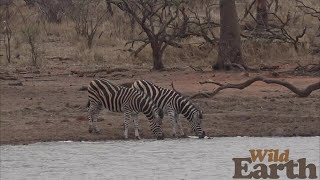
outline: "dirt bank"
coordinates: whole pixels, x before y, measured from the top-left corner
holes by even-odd
[[[25,144],[42,141],[53,141],[72,140],[76,141],[85,140],[95,141],[100,140],[123,139],[123,114],[103,111],[100,115],[99,127],[103,130],[100,135],[89,134],[85,106],[87,99],[87,91],[78,91],[82,86],[86,86],[91,80],[97,77],[89,77],[85,75],[41,72],[37,74],[23,73],[17,73],[12,75],[22,82],[22,86],[12,86],[8,84],[14,80],[0,80],[1,90],[1,109],[0,144]],[[285,88],[277,85],[269,85],[258,82],[243,90],[224,90],[212,98],[205,98],[192,100],[204,111],[203,127],[209,136],[320,136],[320,91],[315,91],[307,98],[300,98]],[[203,91],[208,91],[218,87],[211,84],[201,85],[197,82],[210,79],[221,82],[231,82],[236,83],[245,81],[248,77],[242,73],[214,73],[210,71],[202,73],[195,72],[191,69],[157,72],[150,72],[146,70],[132,70],[125,72],[118,72],[102,75],[106,78],[118,83],[130,82],[138,79],[147,79],[167,88],[171,88],[169,83],[174,82],[175,88],[184,94],[188,95]],[[319,77],[303,77],[281,76],[277,79],[284,79],[302,88],[312,83],[319,81]],[[146,119],[141,114],[142,138],[153,138]],[[166,138],[171,138],[171,125],[167,119],[163,126]],[[192,135],[187,121],[182,117],[183,125],[187,134]],[[130,129],[131,137],[133,139],[133,129]],[[250,78],[258,74],[250,74]],[[265,76],[269,74],[259,74]]]

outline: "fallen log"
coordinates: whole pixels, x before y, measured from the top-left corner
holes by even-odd
[[[171,86],[173,91],[174,91],[180,95],[182,95],[182,93],[176,90],[174,86],[173,82],[171,82]]]
[[[89,74],[94,74],[104,72],[107,74],[110,74],[114,72],[124,72],[129,71],[129,69],[121,68],[111,68],[113,69],[108,68],[106,69],[100,69],[89,71],[74,71],[76,70],[71,71],[71,74],[76,74],[80,75]]]
[[[209,83],[218,85],[219,87],[210,92],[200,92],[191,96],[190,99],[204,97],[209,98],[214,96],[219,92],[222,90],[230,88],[239,89],[243,89],[258,81],[261,81],[268,84],[277,84],[285,87],[290,90],[296,94],[300,97],[306,97],[310,95],[313,91],[320,89],[320,81],[315,83],[308,86],[304,89],[300,89],[293,85],[288,82],[274,79],[270,79],[259,76],[252,78],[242,83],[238,84],[226,84],[224,85],[220,83],[212,81],[206,81],[200,82],[200,84],[204,84]]]

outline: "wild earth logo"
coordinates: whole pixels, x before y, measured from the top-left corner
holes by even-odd
[[[305,179],[307,178],[312,179],[316,179],[317,177],[316,167],[315,164],[307,164],[306,158],[297,159],[297,163],[293,160],[289,160],[289,149],[285,150],[280,154],[278,149],[252,149],[249,150],[251,157],[245,158],[233,158],[235,166],[235,172],[233,178],[246,179],[261,179],[259,178],[268,179],[266,178],[272,179],[276,179],[280,178],[277,171],[286,171],[286,176],[290,179]],[[270,164],[261,163],[250,165],[254,162],[258,161],[263,162],[266,157],[269,163]],[[298,170],[298,173],[294,174],[294,169]],[[249,173],[249,168],[253,170]],[[307,168],[309,172],[307,177]]]

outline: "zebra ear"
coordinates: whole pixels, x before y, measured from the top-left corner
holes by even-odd
[[[203,112],[201,110],[199,113],[199,119],[203,119]]]

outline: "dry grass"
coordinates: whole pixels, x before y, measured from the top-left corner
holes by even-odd
[[[129,51],[130,45],[125,46],[125,42],[140,32],[137,25],[132,29],[130,21],[126,15],[114,9],[114,16],[108,17],[107,21],[103,23],[97,34],[102,36],[95,38],[92,50],[89,50],[86,45],[85,39],[77,35],[72,21],[66,17],[61,24],[52,24],[45,22],[41,16],[37,13],[36,8],[27,8],[22,1],[14,1],[23,15],[27,18],[29,23],[39,26],[41,31],[36,43],[39,48],[39,61],[40,67],[46,67],[50,65],[52,60],[49,58],[58,56],[71,58],[75,62],[74,64],[111,66],[112,65],[129,65],[150,66],[152,63],[152,55],[149,46],[136,57],[132,57]],[[310,48],[320,40],[320,38],[315,37],[318,32],[319,21],[317,19],[305,14],[299,9],[295,7],[294,1],[290,0],[280,1],[279,13],[281,18],[285,18],[289,11],[293,20],[289,25],[288,31],[293,34],[299,33],[304,25],[308,28],[306,35],[300,40],[304,42],[297,53],[291,45],[285,44],[267,43],[251,41],[243,41],[243,54],[249,65],[270,64],[303,63],[310,63],[319,62],[318,57],[311,54]],[[204,40],[197,38],[191,38],[183,41],[183,49],[168,48],[164,55],[164,64],[168,66],[187,66],[191,65],[200,66],[209,66],[216,61],[217,55],[217,46],[200,45]],[[30,52],[27,44],[22,36],[21,30],[25,27],[19,14],[16,12],[12,19],[13,38],[11,43],[13,48],[13,61],[14,66],[25,66],[31,64]],[[244,9],[251,2],[247,1],[237,1],[237,5],[239,17],[243,17]],[[0,53],[1,55],[0,65],[7,65],[3,43],[1,43]],[[218,22],[219,18],[219,7],[216,5],[212,7],[212,16],[214,20]],[[305,3],[312,5],[312,7],[320,9],[320,4],[318,0],[306,0]],[[204,0],[200,3],[195,3],[193,7],[197,7],[199,11],[203,10],[202,3],[206,3],[209,1]],[[240,23],[253,23],[253,20],[249,16]],[[214,32],[218,35],[220,29],[216,28]],[[17,7],[13,7],[13,11],[17,11]],[[137,45],[133,45],[133,49],[137,47]],[[218,4],[217,0],[212,2]]]

